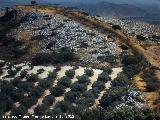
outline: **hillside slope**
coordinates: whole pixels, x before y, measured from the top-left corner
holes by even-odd
[[[95,18],[93,18],[84,14],[80,13],[76,11],[66,11],[65,9],[61,8],[56,8],[48,7],[47,10],[44,6],[44,8],[39,7],[21,6],[17,6],[17,8],[26,11],[33,11],[37,9],[38,9],[39,12],[44,12],[52,14],[53,13],[57,13],[72,19],[77,21],[81,23],[81,21],[84,21],[83,24],[85,26],[95,30],[103,34],[105,34],[106,31],[108,31],[115,34],[115,35],[119,37],[120,40],[130,46],[135,52],[144,56],[150,64],[159,68],[160,68],[160,61],[158,58],[157,60],[157,55],[156,55],[151,52],[147,51],[136,42],[138,41],[134,38],[129,37],[128,39],[127,35],[121,31],[117,31],[113,30],[111,25],[107,24],[106,23]]]

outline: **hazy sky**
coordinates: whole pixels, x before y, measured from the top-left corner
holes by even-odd
[[[142,5],[147,5],[145,4],[150,5],[155,5],[159,7],[160,7],[160,0],[36,0],[37,2],[41,2],[43,1],[43,3],[52,3],[65,2],[69,2],[84,3],[92,3],[104,1],[112,3],[127,4]],[[6,5],[17,4],[21,4],[30,3],[31,0],[0,0],[0,6]]]
[[[79,1],[84,2],[94,2],[105,1],[109,2],[122,3],[136,3],[134,2],[139,3],[146,3],[150,4],[155,3],[159,3],[160,1],[160,0],[46,0],[49,1],[66,1],[64,2],[70,1],[74,1],[81,2]]]
[[[119,3],[123,4],[121,3],[135,4],[159,4],[160,6],[160,0],[47,0],[48,1],[65,2],[63,1],[67,2],[68,1],[73,1],[87,3],[92,3],[96,2],[105,1],[113,3]]]

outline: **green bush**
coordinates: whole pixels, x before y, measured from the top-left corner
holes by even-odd
[[[44,91],[45,91],[45,89],[41,87],[38,86],[33,89],[32,90],[30,93],[30,96],[33,97],[38,98],[42,96]]]
[[[101,99],[102,100],[99,100],[101,107],[106,108],[115,102],[122,102],[122,96],[126,95],[128,91],[128,88],[124,87],[118,87],[114,88],[110,88],[109,90],[106,90],[106,91],[103,95]]]
[[[51,94],[56,97],[62,96],[63,95],[65,91],[65,87],[61,85],[57,86],[56,86],[50,89]]]
[[[90,46],[85,42],[81,42],[80,48],[81,47],[82,48],[86,48]]]
[[[14,107],[14,102],[12,100],[8,99],[4,100],[1,100],[0,105],[1,110],[0,108],[0,114],[3,113],[8,112],[10,110]]]
[[[15,76],[17,74],[17,70],[13,70],[12,69],[8,70],[9,77],[10,76]]]
[[[1,92],[2,92],[6,94],[8,94],[12,92],[15,88],[11,82],[7,81],[2,81],[1,86],[0,90],[1,88]]]
[[[84,84],[74,83],[73,85],[72,83],[71,90],[71,91],[80,92],[82,93],[87,90],[87,86]]]
[[[159,82],[158,78],[154,77],[151,77],[151,79],[150,77],[148,81],[146,81],[147,85],[147,90],[150,91],[154,91],[158,90],[158,85],[160,84],[160,80]]]
[[[136,36],[138,40],[144,41],[148,39],[147,38],[141,35],[138,35]]]
[[[80,93],[79,92],[69,91],[69,93],[68,91],[64,97],[64,100],[67,101],[71,102],[71,103],[76,101],[80,96]]]
[[[73,50],[69,48],[65,47],[61,48],[60,50],[52,52],[53,53],[40,53],[35,56],[32,60],[32,64],[35,65],[44,65],[50,63],[54,64],[63,63],[65,62],[77,60],[77,58]]]
[[[141,60],[142,59],[141,56],[127,55],[126,56],[125,55],[122,61],[122,62],[125,66],[138,64]]]
[[[22,92],[18,90],[13,90],[10,94],[10,98],[16,102],[19,101],[24,97],[23,92]]]
[[[57,76],[57,72],[55,71],[51,72],[49,72],[48,77],[49,78],[53,80],[54,78],[55,80]]]
[[[73,78],[75,74],[75,70],[67,70],[65,73],[66,76],[70,78]]]
[[[20,117],[21,119],[23,115],[24,115],[28,112],[26,107],[25,107],[21,105],[22,106],[20,106],[17,108],[12,109],[11,114],[13,116],[15,116],[20,119]],[[19,116],[20,114],[21,116]]]
[[[23,70],[23,72],[22,70],[20,74],[21,78],[25,78],[23,77],[27,76],[28,72],[25,70]]]
[[[90,77],[94,75],[94,71],[91,69],[85,69],[85,74]]]
[[[53,54],[49,53],[40,53],[36,54],[36,55],[32,60],[32,64],[35,65],[42,65],[50,63],[52,63],[54,59],[53,56],[55,55],[52,53]]]
[[[88,76],[84,75],[80,76],[77,76],[78,81],[76,81],[80,84],[84,84],[88,85],[90,82],[90,78],[89,80]]]
[[[91,107],[94,103],[95,102],[94,99],[90,98],[82,98],[78,99],[75,103],[84,107],[85,108]]]
[[[127,46],[123,44],[120,46],[122,50],[128,50],[129,49],[128,46]]]
[[[38,85],[41,87],[46,89],[50,87],[51,85],[52,87],[52,82],[53,84],[52,80],[48,79],[43,79],[45,80],[40,80]]]
[[[37,79],[39,79],[37,74],[32,74],[34,73],[31,74],[26,76],[26,78],[28,81],[32,81],[35,82],[39,80]]]
[[[20,84],[19,82],[17,86],[19,90],[26,92],[31,92],[33,90],[34,86],[34,84],[30,82],[20,82]]]
[[[103,91],[101,90],[105,89],[105,85],[104,82],[99,81],[95,81],[92,85],[92,88],[98,88],[99,91]]]
[[[60,78],[58,81],[57,85],[62,85],[66,87],[66,88],[70,87],[71,83],[71,81],[68,77],[64,76],[65,77]]]
[[[0,68],[4,66],[5,64],[5,62],[0,62]]]
[[[100,81],[105,83],[109,81],[110,80],[112,79],[110,78],[108,73],[104,72],[102,73],[98,76],[97,82],[98,81]]]
[[[34,110],[35,115],[36,115],[40,116],[45,115],[47,107],[47,105],[46,107],[43,103],[42,105],[38,105]]]
[[[42,67],[42,69],[37,70],[37,74],[40,74],[44,72],[45,71]]]
[[[19,58],[23,56],[27,53],[27,48],[23,48],[15,47],[13,51],[14,56],[15,58]]]
[[[49,96],[45,96],[45,97],[42,102],[44,102],[42,103],[46,106],[50,106],[54,103],[55,99],[56,98],[52,95],[47,95]]]
[[[121,26],[117,25],[113,25],[112,28],[115,30],[121,30]]]
[[[12,45],[13,45],[16,40],[14,39],[16,38],[10,37],[3,37],[0,42],[3,43],[1,44],[5,46]]]
[[[112,86],[115,87],[119,87],[117,86],[122,87],[126,86],[131,85],[131,81],[127,76],[127,75],[123,73],[119,73],[121,74],[118,74],[117,78],[114,79],[111,83]]]
[[[37,99],[33,97],[27,97],[23,99],[20,101],[20,104],[27,108],[29,108],[37,103]]]
[[[109,73],[108,74],[110,75],[112,72],[112,68],[108,67],[104,67],[102,68],[103,72]]]
[[[55,107],[58,108],[60,108],[63,113],[66,113],[70,107],[71,105],[71,103],[64,101],[60,101],[62,102],[58,102]]]

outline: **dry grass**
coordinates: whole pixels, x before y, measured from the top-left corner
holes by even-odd
[[[16,36],[17,36],[17,38],[23,42],[26,42],[30,40],[32,36],[30,35],[32,35],[32,31],[23,30],[25,31],[18,32]]]
[[[141,74],[136,75],[133,79],[134,81],[134,86],[138,89],[143,90],[141,91],[146,91],[147,84],[146,83],[141,77]]]

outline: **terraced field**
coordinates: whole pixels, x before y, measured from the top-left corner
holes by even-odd
[[[43,104],[47,105],[46,104],[44,100],[48,98],[50,98],[50,103],[47,109],[45,110],[52,110],[58,103],[63,101],[68,102],[68,101],[80,105],[84,104],[90,108],[95,107],[99,105],[99,101],[103,95],[106,91],[107,88],[108,90],[111,86],[111,81],[115,79],[119,73],[120,74],[122,72],[122,68],[112,68],[112,71],[110,75],[102,70],[89,68],[78,66],[57,66],[59,67],[53,66],[35,66],[31,67],[29,64],[23,63],[15,65],[12,66],[10,63],[6,63],[3,61],[0,62],[4,64],[2,68],[2,73],[0,77],[3,81],[0,82],[4,84],[4,86],[11,83],[15,86],[13,88],[11,87],[12,92],[16,92],[22,96],[17,96],[18,98],[14,98],[14,104],[16,108],[14,109],[18,109],[22,105],[27,105],[25,106],[29,108],[27,110],[29,114],[34,114],[35,110],[39,106],[43,106]],[[26,102],[28,102],[25,100],[32,100],[34,98],[34,102],[30,105],[28,106]],[[5,113],[6,115],[10,115],[13,111],[12,110]],[[75,94],[74,98],[70,98],[71,94]],[[103,77],[101,76],[104,75]],[[22,92],[17,92],[20,91]]]

